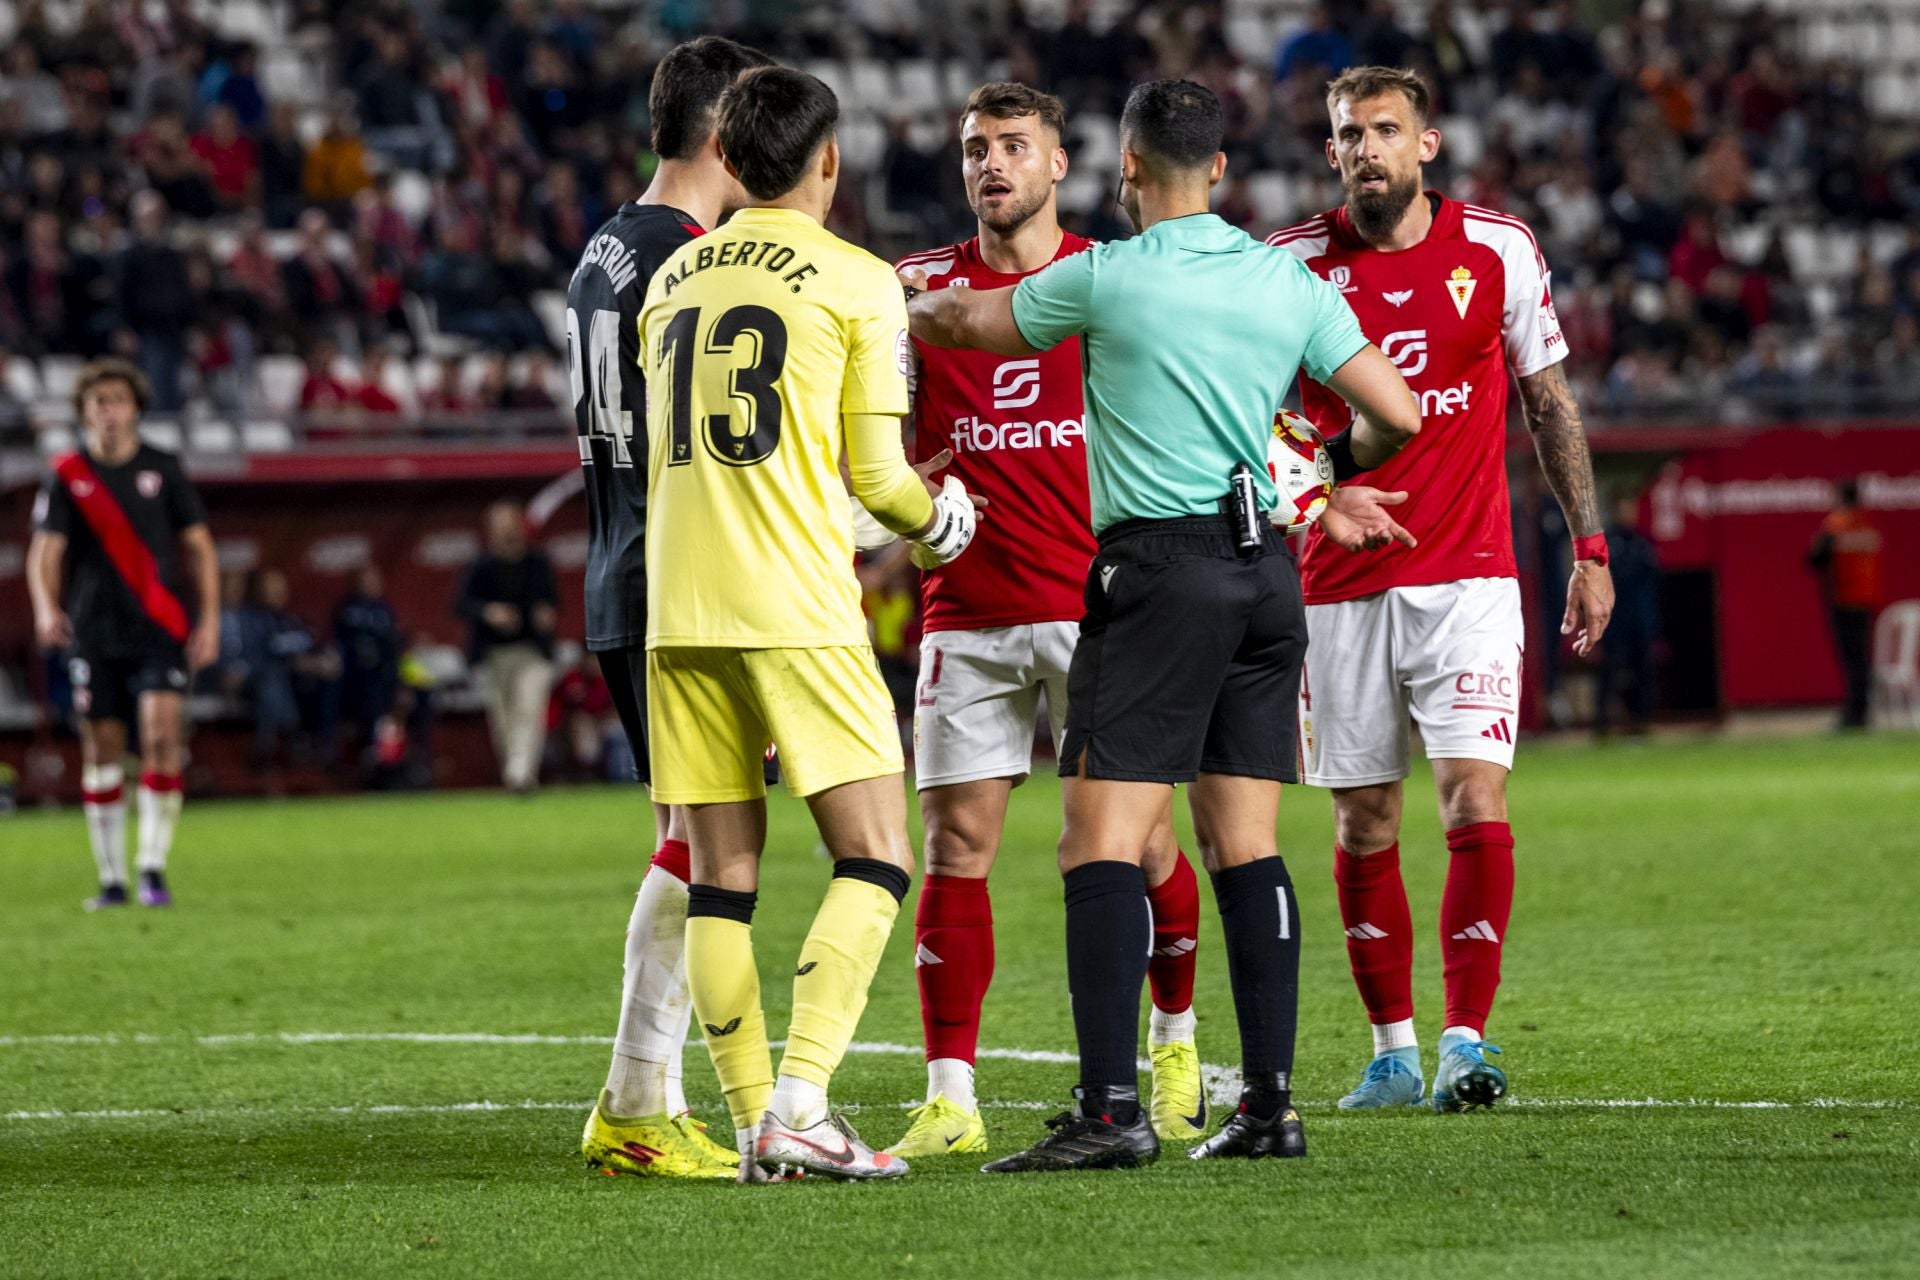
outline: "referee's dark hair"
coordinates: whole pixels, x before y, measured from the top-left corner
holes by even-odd
[[[759,51],[723,37],[705,36],[675,46],[656,67],[648,96],[652,149],[661,160],[690,160],[713,133],[714,114],[721,97],[743,71],[772,64],[770,58]]]
[[[1224,140],[1224,114],[1219,100],[1209,89],[1193,81],[1165,79],[1141,84],[1130,92],[1120,120],[1120,135],[1130,151],[1180,170],[1210,167]]]
[[[771,66],[747,71],[729,88],[720,102],[718,132],[722,151],[750,196],[763,201],[778,199],[799,185],[818,151],[833,134],[840,109],[833,91],[816,77],[790,68]]]

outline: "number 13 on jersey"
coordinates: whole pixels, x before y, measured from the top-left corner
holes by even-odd
[[[781,316],[763,305],[738,305],[723,312],[703,329],[703,309],[689,306],[675,313],[661,332],[655,368],[666,370],[671,468],[692,463],[695,400],[730,406],[742,412],[714,412],[701,415],[701,435],[708,455],[726,466],[741,467],[763,463],[778,448],[785,410],[777,384],[787,359],[788,333]],[[709,394],[696,396],[696,374]],[[724,384],[708,384],[724,372]]]

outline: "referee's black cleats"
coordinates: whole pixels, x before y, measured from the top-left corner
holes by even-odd
[[[1065,1111],[1046,1121],[1050,1133],[1032,1147],[983,1166],[983,1173],[1051,1172],[1105,1169],[1137,1168],[1158,1160],[1161,1146],[1145,1110],[1134,1097],[1132,1123],[1118,1124],[1100,1096],[1082,1096],[1077,1110]]]
[[[1289,1106],[1267,1119],[1261,1119],[1245,1109],[1241,1108],[1231,1115],[1218,1133],[1188,1152],[1192,1159],[1242,1158],[1251,1159],[1304,1157],[1307,1153],[1302,1122],[1296,1110]]]

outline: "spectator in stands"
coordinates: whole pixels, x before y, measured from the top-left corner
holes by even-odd
[[[331,228],[326,214],[318,209],[309,209],[299,217],[299,242],[295,255],[282,264],[281,277],[291,311],[305,333],[355,340],[360,301],[353,279],[333,260],[330,250]]]
[[[513,501],[500,501],[488,508],[485,525],[487,549],[469,570],[457,594],[454,611],[470,624],[469,655],[487,702],[488,719],[505,786],[519,795],[534,790],[544,741],[558,598],[552,568],[544,554],[528,542],[523,508]]]
[[[1728,262],[1720,246],[1714,211],[1708,207],[1696,205],[1687,210],[1678,236],[1669,251],[1667,275],[1696,295],[1703,292],[1711,272]]]
[[[186,219],[210,218],[219,209],[208,167],[190,143],[182,116],[171,112],[162,112],[152,117],[133,141],[132,148],[152,189],[165,199],[168,208]]]
[[[338,346],[331,338],[317,336],[309,345],[306,358],[306,372],[299,396],[299,407],[303,413],[335,414],[354,406],[357,401],[356,391],[337,375]]]
[[[1655,698],[1655,653],[1660,631],[1660,572],[1657,549],[1638,527],[1638,498],[1625,490],[1615,496],[1606,530],[1616,595],[1614,613],[1601,646],[1595,709],[1595,732],[1604,735],[1610,732],[1614,697],[1624,686],[1629,733],[1644,734],[1650,728]]]
[[[353,404],[364,413],[376,417],[390,417],[400,415],[403,407],[387,387],[389,364],[388,353],[384,347],[376,344],[365,348],[362,355],[360,386],[353,391]]]
[[[371,183],[365,147],[350,95],[337,95],[329,112],[324,133],[304,155],[302,189],[305,199],[344,217],[353,196]]]
[[[1283,40],[1276,51],[1273,75],[1274,81],[1284,81],[1292,78],[1304,68],[1312,68],[1321,81],[1328,80],[1354,63],[1354,45],[1336,22],[1331,4],[1315,3],[1309,9],[1303,26]]]
[[[485,47],[472,42],[461,51],[458,61],[450,65],[439,86],[451,104],[455,122],[487,130],[509,106],[505,81],[487,66]]]
[[[552,354],[537,348],[526,356],[521,376],[510,384],[505,395],[505,407],[516,411],[529,412],[557,410],[561,404],[552,390],[557,371]]]
[[[438,246],[423,265],[422,287],[438,308],[437,324],[441,330],[475,339],[499,349],[514,350],[545,344],[545,331],[524,301],[536,274],[524,259],[518,238],[510,230],[499,233],[492,257],[478,252],[464,223],[451,222],[442,226]]]
[[[562,161],[554,164],[547,170],[538,198],[538,229],[541,240],[552,261],[560,264],[576,262],[584,249],[588,238],[601,220],[599,206],[581,199],[576,169],[570,162]]]
[[[137,342],[139,364],[153,386],[153,410],[160,414],[175,414],[182,409],[181,374],[186,355],[186,335],[196,316],[185,256],[168,241],[168,204],[156,191],[140,191],[133,200],[133,237],[116,262],[116,309],[119,321]]]
[[[298,107],[290,102],[277,102],[271,107],[268,130],[260,142],[261,186],[267,225],[277,229],[291,227],[308,201],[306,190],[307,148],[300,136]]]
[[[379,720],[392,712],[398,687],[402,636],[395,611],[384,593],[384,577],[378,566],[366,565],[356,575],[353,587],[335,608],[332,634],[341,662],[341,691],[344,716],[355,725],[355,756],[363,759],[372,747]]]
[[[1871,671],[1871,628],[1874,613],[1882,602],[1882,534],[1861,507],[1858,480],[1846,479],[1835,484],[1833,508],[1823,520],[1807,556],[1807,566],[1819,574],[1845,686],[1841,728],[1859,729],[1867,726]]]
[[[229,212],[258,205],[260,201],[260,161],[255,141],[241,132],[238,118],[233,108],[224,103],[216,103],[208,112],[206,128],[192,138],[191,146],[209,174],[213,196],[220,207]]]
[[[422,393],[420,400],[422,413],[432,415],[459,415],[471,413],[476,406],[475,401],[465,392],[461,357],[452,355],[442,355],[437,364],[438,374],[432,385]]]
[[[594,653],[582,651],[553,684],[546,713],[546,728],[549,745],[555,748],[556,762],[565,773],[581,778],[609,777],[603,768],[611,739],[622,735],[607,684]]]
[[[55,134],[67,127],[68,117],[65,99],[57,80],[41,67],[39,55],[33,44],[24,39],[16,39],[4,56],[5,75],[0,75],[0,101],[18,104],[22,129],[29,138],[36,138]]]
[[[14,306],[25,325],[22,337],[26,350],[38,355],[50,352],[97,353],[102,336],[93,329],[97,285],[104,284],[99,264],[93,259],[72,253],[63,241],[59,216],[51,211],[39,211],[27,218],[24,251],[7,265],[6,284]]]
[[[399,262],[365,236],[357,236],[353,243],[353,267],[350,278],[361,301],[360,342],[364,346],[397,340],[410,343],[412,334],[403,306],[405,291]]]
[[[1395,0],[1368,0],[1364,18],[1359,27],[1354,41],[1356,62],[1361,65],[1404,66],[1419,42],[1400,25]]]
[[[550,154],[557,151],[568,134],[588,119],[593,107],[592,96],[580,85],[574,68],[554,43],[543,39],[532,46],[525,77],[519,93],[518,110],[539,149]]]
[[[1736,363],[1728,389],[1754,400],[1763,412],[1778,412],[1781,406],[1799,387],[1799,380],[1787,364],[1785,346],[1778,331],[1768,326],[1756,332],[1751,350]]]
[[[250,135],[258,132],[266,118],[266,101],[258,80],[259,51],[253,44],[243,44],[233,48],[227,56],[214,60],[202,80],[203,94],[210,93],[212,101],[225,106],[233,111],[239,128]]]
[[[82,90],[69,94],[69,122],[66,128],[47,139],[48,151],[62,159],[71,172],[104,169],[118,162],[122,154],[123,142],[114,132],[108,115],[106,98],[102,93]]]
[[[353,230],[356,235],[370,240],[401,269],[413,265],[419,257],[420,245],[419,236],[413,225],[394,203],[392,172],[384,172],[375,178],[373,185],[356,194],[353,203]]]
[[[473,407],[479,410],[502,410],[509,407],[510,391],[509,360],[505,352],[496,351],[488,353],[483,363],[472,396]]]

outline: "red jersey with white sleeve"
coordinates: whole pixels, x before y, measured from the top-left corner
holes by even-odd
[[[1273,234],[1266,243],[1288,249],[1341,290],[1368,337],[1399,369],[1420,402],[1423,430],[1400,452],[1364,480],[1383,490],[1407,490],[1409,499],[1392,514],[1419,539],[1419,546],[1356,556],[1332,546],[1317,526],[1310,531],[1302,562],[1303,588],[1308,605],[1353,600],[1393,588],[1517,575],[1511,529],[1505,455],[1508,372],[1527,377],[1565,358],[1566,347],[1551,299],[1549,271],[1532,233],[1521,220],[1427,192],[1435,213],[1425,240],[1397,253],[1370,248],[1357,233],[1344,206]],[[1337,395],[1301,375],[1304,413],[1330,435],[1346,428],[1354,413]]]
[[[949,472],[990,503],[967,554],[923,576],[924,631],[971,630],[1080,619],[1084,612],[1083,594],[1086,571],[1097,548],[1090,526],[1080,341],[1075,337],[1035,356],[1011,358],[978,351],[932,347],[914,339],[918,370],[914,399],[915,458],[927,459],[946,447],[955,454]],[[983,290],[1013,286],[1028,273],[1006,274],[987,267],[976,238],[902,259],[896,267],[926,272],[929,289],[966,287]],[[1055,260],[1082,251],[1094,242],[1065,232]]]

